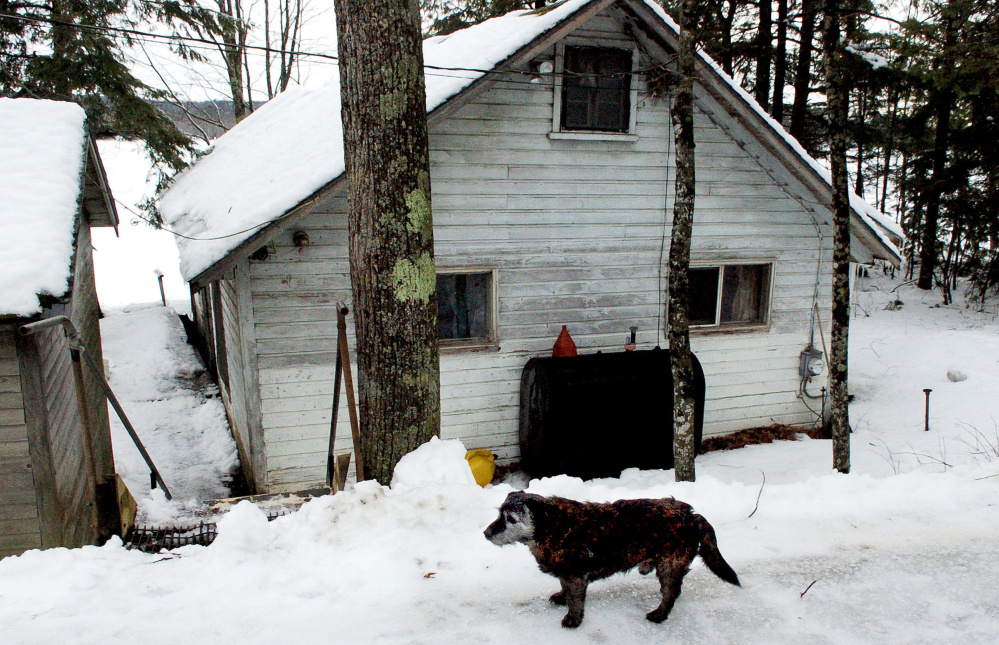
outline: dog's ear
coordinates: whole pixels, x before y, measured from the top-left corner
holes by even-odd
[[[531,513],[532,517],[536,519],[547,515],[547,499],[539,495],[518,491],[518,496],[516,500],[517,504],[521,505]]]

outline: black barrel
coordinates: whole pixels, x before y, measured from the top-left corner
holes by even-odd
[[[616,477],[626,468],[668,469],[673,467],[672,381],[669,352],[658,348],[652,350],[590,354],[573,357],[550,357],[529,359],[522,374],[520,408],[520,445],[523,470],[535,477],[566,474],[583,478]],[[704,372],[694,356],[695,394],[695,446],[699,450],[702,434],[705,390]]]

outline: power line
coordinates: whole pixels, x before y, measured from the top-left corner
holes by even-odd
[[[298,50],[286,50],[257,45],[223,43],[210,39],[188,36],[159,34],[158,33],[118,27],[84,24],[37,16],[24,16],[13,14],[0,13],[0,18],[55,25],[80,29],[85,31],[120,33],[135,37],[140,37],[172,41],[188,42],[209,45],[215,48],[250,50],[256,52],[284,54],[325,59],[331,61],[335,64],[339,64],[339,57],[331,54]],[[441,72],[464,72],[484,74],[514,74],[533,77],[542,75],[532,71],[507,69],[490,69],[450,66],[444,66],[424,64],[424,68]],[[563,70],[559,72],[548,72],[543,75],[549,77],[624,78],[631,75],[642,75],[665,66],[661,64],[645,69],[640,69],[627,72],[605,73],[580,73]],[[425,70],[425,75],[452,77],[444,74],[428,74]]]
[[[192,42],[211,45],[218,48],[243,49],[258,50],[271,53],[279,53],[325,58],[336,61],[338,57],[333,55],[321,53],[277,49],[258,45],[221,43],[215,40],[190,36],[157,34],[157,33],[119,27],[93,25],[37,16],[24,16],[13,14],[0,13],[0,18],[4,18],[29,22],[42,23],[80,29],[85,31],[120,33],[133,36],[141,36],[175,41]]]
[[[164,227],[160,224],[138,213],[125,203],[117,198],[113,200],[129,212],[136,218],[147,223],[156,229],[164,231],[177,237],[192,241],[209,241],[225,239],[244,234],[261,228],[280,218],[273,219],[233,233],[221,236],[213,237],[198,238],[185,235]]]

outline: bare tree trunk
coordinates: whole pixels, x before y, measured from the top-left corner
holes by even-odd
[[[736,12],[738,5],[738,0],[727,0],[729,1],[719,3],[717,12],[719,25],[721,34],[722,50],[720,53],[720,61],[724,70],[729,76],[733,76],[733,58],[732,31]],[[723,8],[727,4],[730,11],[726,14]]]
[[[773,95],[771,114],[778,123],[783,123],[784,107],[784,91],[786,82],[787,60],[787,54],[788,0],[778,0],[777,46],[774,55],[774,72]]]
[[[270,0],[264,0],[264,31],[265,53],[265,79],[266,83],[268,100],[272,99],[275,95],[271,69],[272,54],[271,50],[270,31]]]
[[[933,174],[929,191],[926,197],[926,206],[922,234],[922,247],[920,257],[920,268],[916,286],[928,291],[933,285],[933,274],[937,257],[937,234],[939,210],[943,189],[943,175],[946,163],[949,123],[954,100],[952,92],[944,91],[938,100],[937,115],[937,127],[933,155]]]
[[[693,0],[682,0],[680,6],[681,11],[677,70],[680,78],[672,113],[675,134],[676,164],[675,193],[669,259],[669,274],[666,307],[673,388],[673,420],[675,477],[676,481],[695,481],[695,456],[694,417],[695,413],[693,361],[689,340],[689,263],[695,196],[695,169],[693,111],[693,99],[696,14]]]
[[[771,78],[771,67],[773,54],[772,31],[772,11],[771,0],[758,0],[759,10],[759,24],[755,41],[756,59],[755,99],[764,110],[768,110]]]
[[[216,0],[219,12],[220,39],[217,44],[225,66],[227,79],[233,104],[234,115],[237,122],[243,119],[247,113],[247,107],[245,99],[244,88],[243,58],[247,26],[241,19],[241,0]]]
[[[929,290],[933,285],[933,274],[937,257],[937,234],[939,210],[943,189],[943,175],[945,171],[950,120],[954,102],[954,93],[948,90],[942,90],[937,100],[937,119],[932,160],[932,177],[926,200],[926,206],[922,234],[922,248],[920,256],[920,267],[917,285],[920,289]]]
[[[848,410],[848,350],[850,294],[849,290],[850,268],[849,258],[850,230],[849,182],[846,154],[846,126],[848,107],[848,92],[842,62],[842,52],[840,44],[840,0],[824,0],[824,56],[830,144],[829,156],[832,176],[832,204],[834,231],[831,337],[829,364],[830,402],[833,448],[833,465],[841,474],[850,472],[850,430]]]
[[[857,169],[854,193],[864,199],[865,186],[864,171],[865,153],[863,136],[858,132],[856,143],[857,147]],[[865,120],[866,116],[866,98],[862,90],[858,94],[858,122],[861,127]]]
[[[281,65],[279,79],[279,91],[286,91],[297,64],[298,56],[295,52],[300,44],[304,9],[303,0],[284,0],[281,24],[281,38],[282,48]]]
[[[901,223],[903,219],[903,215],[906,211],[907,203],[908,162],[908,157],[903,150],[901,154],[901,167],[899,173],[898,190],[899,194],[898,201],[896,205],[896,221]],[[884,190],[887,191],[887,185]]]
[[[802,14],[800,32],[800,38],[794,84],[795,94],[791,112],[790,134],[801,142],[804,134],[811,77],[810,68],[813,48],[814,30],[816,18],[820,4],[820,0],[802,0]]]
[[[266,50],[265,70],[268,98],[273,98],[278,94],[286,90],[292,78],[298,59],[297,49],[300,43],[305,7],[302,0],[278,0],[276,10],[277,32],[277,51],[272,51],[272,40],[271,36],[272,18],[270,8],[270,0],[264,0],[264,34]],[[275,61],[277,62],[277,79],[274,81],[274,72],[272,68]]]
[[[881,188],[880,211],[886,212],[888,186],[890,177],[892,157],[894,153],[895,132],[894,132],[898,109],[898,94],[894,88],[889,93],[889,107],[890,113],[888,127],[888,135],[884,153],[884,163],[881,176],[882,184]],[[875,197],[877,200],[877,193]]]
[[[388,485],[397,460],[440,432],[438,328],[425,90],[420,22],[417,4],[399,0],[335,0],[340,61],[346,170],[349,184],[348,214],[350,263],[357,340],[361,446],[367,476]]]

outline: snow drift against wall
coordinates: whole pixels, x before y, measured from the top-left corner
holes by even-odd
[[[85,112],[75,103],[41,100],[0,98],[0,268],[0,315],[9,314],[27,316],[40,312],[39,294],[62,296],[68,290],[74,239],[74,224],[79,204],[86,138]]]

